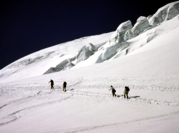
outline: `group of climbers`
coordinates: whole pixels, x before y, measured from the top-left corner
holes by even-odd
[[[124,98],[130,99],[129,98],[128,94],[130,90],[128,86],[125,86],[124,89],[124,93],[123,91],[124,95],[123,94]],[[112,96],[114,97],[118,96],[116,94],[116,92],[115,88],[111,85],[109,90],[113,91],[112,92]],[[63,91],[66,92],[67,83],[65,80],[63,83]],[[51,89],[54,89],[54,81],[52,79],[48,82],[51,83]]]

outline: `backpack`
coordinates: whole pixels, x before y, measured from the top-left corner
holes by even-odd
[[[112,93],[115,93],[116,91],[113,87],[112,89]]]
[[[130,91],[129,87],[126,86],[125,89],[126,87],[126,91]]]

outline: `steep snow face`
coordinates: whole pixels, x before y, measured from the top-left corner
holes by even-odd
[[[147,44],[155,38],[161,34],[160,29],[161,28],[155,27],[158,25],[167,20],[169,20],[176,16],[179,12],[179,2],[173,2],[159,9],[153,16],[149,18],[142,16],[137,19],[137,21],[133,27],[130,20],[127,21],[120,24],[115,32],[111,36],[109,40],[106,44],[99,48],[98,52],[96,54],[96,58],[92,58],[95,60],[95,63],[100,63],[110,59],[113,59],[122,56],[126,55],[143,46]],[[142,36],[143,37],[138,37],[138,36]],[[160,21],[155,21],[158,20]]]
[[[166,5],[158,10],[153,16],[148,17],[140,16],[137,20],[133,27],[130,20],[122,23],[117,27],[116,31],[104,34],[93,36],[86,37],[78,39],[61,44],[33,53],[14,62],[9,65],[0,71],[0,75],[1,81],[14,78],[18,79],[32,77],[50,73],[62,71],[63,70],[77,68],[104,62],[105,61],[110,60],[128,55],[131,55],[146,45],[149,45],[167,31],[170,32],[171,27],[175,28],[179,27],[177,22],[165,28],[162,27],[166,22],[171,20],[179,14],[179,1],[177,1]],[[178,21],[176,18],[174,21]]]
[[[148,19],[145,17],[142,16],[138,18],[136,23],[132,29],[131,28],[131,32],[132,32],[134,37],[138,35],[147,29],[151,27],[150,26]]]
[[[151,25],[156,26],[163,22],[164,21],[171,19],[177,15],[179,14],[179,1],[175,1],[177,2],[173,2],[166,5],[158,9],[158,10],[151,18],[150,16],[149,22]]]
[[[59,64],[55,67],[52,67],[45,72],[44,74],[47,74],[60,71],[63,70],[69,69],[73,67],[75,65],[68,60],[65,60]]]
[[[68,59],[66,59],[58,64],[57,66],[53,67],[52,67],[43,74],[47,74],[60,71],[63,70],[69,69],[73,67],[76,64],[82,61],[84,61],[89,58],[89,57],[95,53],[96,49],[96,47],[92,44],[90,43],[82,47],[79,51],[76,56]]]
[[[76,57],[77,61],[77,63],[83,61],[87,59],[92,55],[95,53],[96,49],[96,48],[93,44],[89,43],[89,44],[82,47],[78,53]]]
[[[56,72],[67,69],[71,68],[76,62],[76,60],[78,57],[78,62],[80,60],[82,53],[77,57],[80,50],[86,45],[89,50],[93,50],[93,46],[90,44],[93,44],[97,49],[108,41],[110,36],[114,32],[108,32],[110,33],[105,33],[103,34],[85,37],[71,41],[53,46],[36,52],[26,56],[10,64],[1,70],[0,71],[0,75],[1,81],[5,81],[13,79],[14,77],[17,79],[32,77],[54,72]]]

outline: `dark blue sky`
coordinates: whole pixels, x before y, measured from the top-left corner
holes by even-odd
[[[134,25],[137,19],[141,16],[146,16],[152,15],[161,7],[173,1],[168,0],[164,0],[160,2],[155,2],[147,0],[143,1],[125,0],[1,0],[0,5],[0,69],[13,62],[20,58],[32,53],[51,46],[85,36],[96,35],[113,31],[117,28],[119,24],[128,20],[131,20]]]

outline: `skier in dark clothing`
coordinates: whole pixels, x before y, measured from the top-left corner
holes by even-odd
[[[129,99],[128,94],[130,90],[128,86],[125,86],[124,93],[124,98],[125,98]]]
[[[52,79],[48,82],[51,83],[51,89],[55,88],[54,87],[54,81]]]
[[[111,88],[109,89],[113,92],[112,93],[113,98],[115,96],[116,98],[116,93],[115,95],[116,91],[112,85],[110,86]]]
[[[66,89],[67,85],[66,81],[64,81],[63,86],[63,91],[66,92]]]

